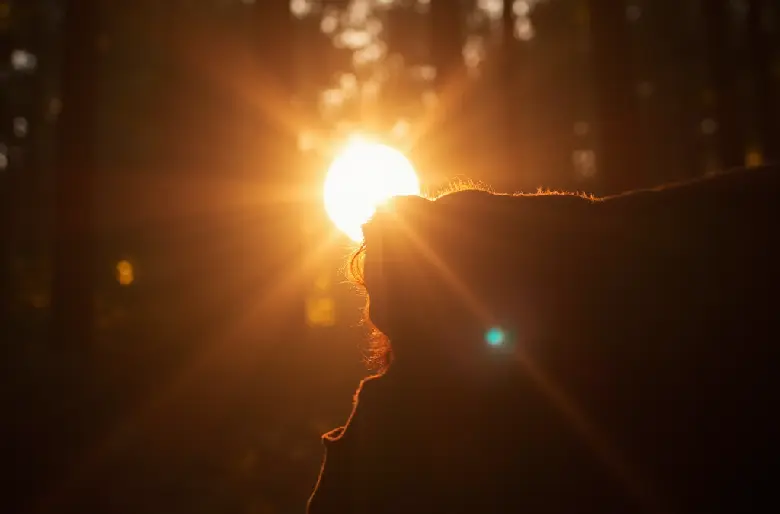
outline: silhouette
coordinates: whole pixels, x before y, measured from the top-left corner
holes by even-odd
[[[491,512],[564,513],[589,512],[759,512],[778,508],[770,471],[778,465],[778,421],[773,408],[776,391],[778,256],[778,170],[767,167],[724,173],[689,182],[600,199],[574,194],[499,195],[477,190],[457,191],[434,200],[411,197],[395,198],[364,227],[365,243],[353,261],[357,281],[364,285],[369,297],[368,322],[376,326],[372,357],[379,373],[361,382],[348,424],[322,436],[327,453],[318,484],[308,504],[309,513]]]

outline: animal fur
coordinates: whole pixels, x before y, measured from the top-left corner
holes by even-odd
[[[309,503],[309,513],[334,512],[753,512],[779,509],[770,473],[780,462],[776,408],[778,347],[778,260],[779,169],[762,168],[721,174],[699,180],[599,199],[577,194],[497,195],[484,191],[459,191],[435,199],[398,198],[366,227],[366,282],[379,329],[389,334],[399,356],[386,374],[363,381],[348,425],[325,436],[327,455],[317,490]],[[516,336],[509,352],[493,356],[478,336],[485,328],[485,314],[513,327]],[[445,356],[461,354],[469,364],[451,375],[433,373]],[[455,276],[474,301],[466,302],[451,284]]]

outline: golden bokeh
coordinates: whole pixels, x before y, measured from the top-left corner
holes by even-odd
[[[120,285],[126,286],[131,285],[134,281],[134,270],[133,266],[128,260],[122,260],[117,263],[116,268],[116,278]]]

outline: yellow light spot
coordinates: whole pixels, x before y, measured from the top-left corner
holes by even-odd
[[[306,318],[308,326],[321,327],[327,327],[335,325],[336,318],[335,311],[335,302],[331,297],[325,296],[312,296],[307,299],[306,304]]]
[[[361,138],[353,138],[343,151],[338,155],[329,168],[324,187],[324,202],[327,213],[337,227],[355,241],[362,241],[362,225],[369,220],[374,213],[377,206],[394,196],[411,195],[418,195],[420,191],[419,180],[411,163],[401,152],[385,145],[368,141]]]
[[[122,260],[116,264],[117,280],[121,285],[126,286],[132,284],[134,281],[134,272],[132,264],[126,260]]]
[[[330,278],[328,274],[323,273],[315,280],[314,284],[316,291],[328,291],[330,284]]]
[[[755,167],[763,165],[763,157],[762,152],[756,148],[752,148],[747,151],[745,158],[745,167]]]

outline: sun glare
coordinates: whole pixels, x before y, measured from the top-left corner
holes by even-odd
[[[335,159],[328,170],[324,188],[324,202],[326,211],[335,225],[357,243],[363,239],[362,226],[374,214],[376,207],[393,196],[421,194],[419,180],[412,164],[401,152],[388,146],[363,139],[357,138],[351,141]]]

